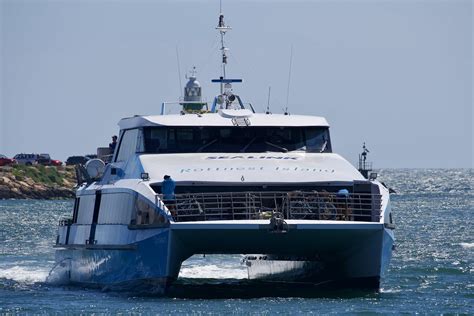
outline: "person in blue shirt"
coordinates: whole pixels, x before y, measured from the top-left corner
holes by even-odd
[[[174,191],[176,186],[175,182],[169,175],[165,175],[162,184],[162,189],[163,199],[166,200],[173,200],[175,199],[175,195]]]
[[[172,216],[176,217],[175,195],[174,191],[176,186],[175,182],[169,175],[165,175],[163,180],[161,189],[163,196],[163,201],[169,210]]]
[[[352,220],[352,211],[350,208],[350,194],[349,190],[345,189],[340,189],[336,194],[336,202],[337,200],[336,206],[339,211],[340,219],[345,220]]]
[[[339,197],[349,197],[349,191],[346,189],[341,189],[337,192],[336,196]]]

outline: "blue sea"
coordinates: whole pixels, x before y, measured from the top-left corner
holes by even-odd
[[[174,293],[166,298],[145,293],[115,292],[52,284],[46,282],[47,275],[54,264],[54,245],[56,234],[56,225],[61,217],[70,216],[74,201],[0,200],[0,314],[221,314],[225,313],[240,314],[381,314],[398,313],[443,314],[474,314],[474,234],[473,169],[385,169],[378,170],[379,179],[398,192],[392,196],[396,231],[396,246],[387,276],[383,281],[380,292],[353,290],[320,290],[314,287],[295,284],[287,286],[276,284],[257,284],[247,280],[246,268],[240,263],[241,256],[194,256],[184,263]]]

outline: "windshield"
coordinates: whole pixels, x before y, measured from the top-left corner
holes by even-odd
[[[283,152],[299,151],[306,152],[331,152],[331,147],[329,135],[329,131],[327,127],[149,127],[144,128],[145,148],[144,153],[176,153],[215,152],[236,153]]]

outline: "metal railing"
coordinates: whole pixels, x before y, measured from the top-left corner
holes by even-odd
[[[320,192],[314,191],[308,192],[295,191],[291,192],[235,192],[176,194],[175,199],[161,202],[162,195],[158,195],[157,203],[163,203],[168,209],[176,222],[224,220],[270,219],[275,212],[281,213],[287,219],[328,220],[359,221],[379,222],[381,210],[381,195],[366,193],[354,193],[343,195],[324,191]]]
[[[208,102],[204,101],[177,101],[175,102],[164,102],[162,103],[160,115],[172,114],[171,113],[171,109],[167,106],[179,106],[178,110],[174,109],[179,113],[181,112],[184,113],[193,113],[208,112],[209,110]],[[190,111],[186,111],[185,108],[186,104],[192,107],[193,105],[197,106],[201,106],[201,110]]]
[[[372,171],[373,169],[373,163],[371,162],[365,161],[361,156],[359,157],[358,168],[360,170],[365,170]]]

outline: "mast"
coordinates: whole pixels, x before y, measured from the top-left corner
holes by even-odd
[[[219,31],[221,40],[221,45],[220,49],[221,53],[221,75],[219,79],[212,79],[211,82],[216,83],[220,83],[220,95],[215,98],[212,111],[214,111],[217,106],[224,109],[232,108],[232,103],[237,100],[239,104],[240,108],[245,108],[239,96],[233,94],[232,83],[241,83],[243,79],[231,79],[227,78],[226,73],[226,69],[228,56],[227,56],[229,49],[225,44],[225,36],[228,31],[232,29],[230,26],[226,26],[224,19],[224,15],[222,12],[222,5],[221,7],[218,24],[216,28]]]
[[[220,47],[222,59],[221,62],[221,79],[226,79],[226,74],[227,56],[227,52],[230,49],[226,47],[225,44],[224,38],[226,34],[226,32],[231,30],[232,28],[230,26],[226,26],[224,20],[224,15],[222,12],[222,7],[220,12],[218,26],[215,28],[219,31],[221,39],[221,49]],[[220,93],[223,94],[223,87],[224,83],[225,82],[221,81],[220,88]]]

